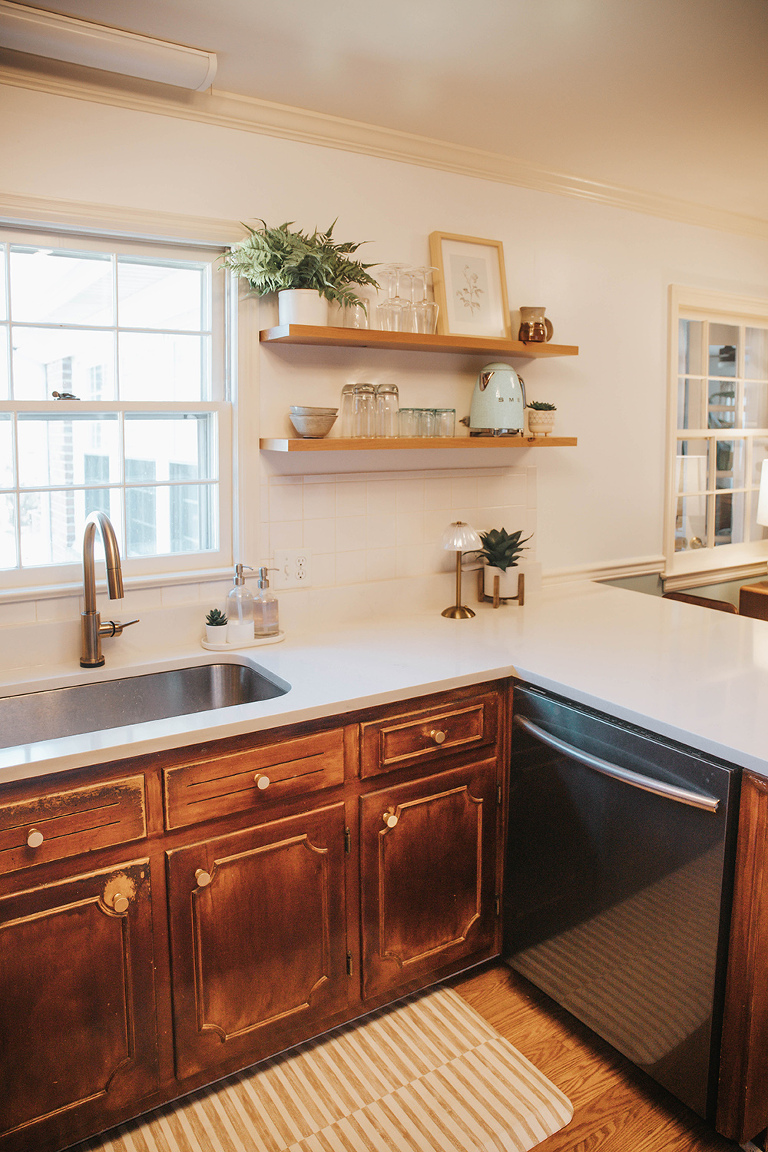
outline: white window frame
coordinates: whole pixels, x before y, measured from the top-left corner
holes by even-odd
[[[122,557],[125,582],[130,587],[211,578],[231,570],[236,543],[236,520],[232,510],[236,490],[237,382],[237,285],[232,275],[217,266],[219,255],[226,251],[226,245],[188,239],[156,238],[152,235],[130,236],[100,230],[92,233],[76,228],[41,227],[10,222],[0,225],[1,239],[9,244],[23,244],[83,251],[109,251],[123,255],[197,262],[210,260],[213,291],[212,312],[211,397],[206,401],[187,402],[0,401],[0,412],[38,411],[61,415],[67,407],[81,414],[90,411],[146,412],[203,411],[215,413],[216,430],[214,444],[218,467],[218,515],[219,547],[216,551],[172,554],[149,558]],[[0,571],[0,600],[16,600],[77,589],[83,580],[80,563]]]
[[[669,290],[669,334],[667,439],[664,534],[665,567],[663,576],[664,590],[674,590],[765,574],[768,561],[768,539],[679,552],[675,552],[675,529],[677,510],[677,446],[681,439],[744,439],[757,436],[768,439],[768,428],[738,431],[738,435],[726,436],[722,429],[688,430],[684,436],[678,428],[679,325],[680,319],[707,320],[711,322],[751,326],[768,326],[768,299],[734,295],[672,285]]]

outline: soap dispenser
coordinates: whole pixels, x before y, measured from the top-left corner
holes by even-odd
[[[249,566],[238,563],[235,570],[234,585],[228,594],[225,609],[228,621],[227,626],[227,642],[232,645],[243,644],[254,640],[254,597],[245,584],[244,568]]]
[[[268,571],[273,570],[261,566],[258,570],[257,591],[254,603],[254,629],[256,638],[277,635],[279,630],[278,615],[278,602],[276,598],[269,590]]]

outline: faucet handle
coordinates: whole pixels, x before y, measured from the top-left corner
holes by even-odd
[[[121,635],[124,629],[139,622],[139,618],[135,618],[124,622],[116,621],[105,621],[100,624],[100,635],[105,636],[116,636]]]

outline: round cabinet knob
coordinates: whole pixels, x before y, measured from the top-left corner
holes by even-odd
[[[199,887],[203,887],[208,886],[211,882],[212,878],[211,874],[203,869],[197,869],[195,873],[195,878]]]
[[[42,832],[35,828],[31,828],[27,836],[27,843],[28,847],[35,849],[41,846],[44,841],[44,836]]]
[[[263,791],[269,787],[271,782],[268,776],[261,774],[255,774],[254,780],[258,789]]]
[[[445,741],[446,737],[446,733],[441,730],[433,730],[430,732],[430,736],[436,744],[441,745]]]
[[[121,893],[116,893],[112,900],[112,907],[113,911],[119,914],[126,912],[129,906],[129,901],[128,897]]]
[[[394,812],[388,810],[383,813],[384,822],[387,828],[394,828],[398,824],[399,818]]]

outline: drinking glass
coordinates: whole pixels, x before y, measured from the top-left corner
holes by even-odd
[[[376,401],[377,405],[376,420],[376,432],[377,436],[388,438],[397,436],[399,428],[399,394],[397,386],[393,384],[381,384],[376,387]]]
[[[419,410],[412,408],[400,408],[398,417],[399,421],[399,435],[402,437],[415,437],[420,435],[419,428]]]
[[[340,406],[340,435],[344,438],[351,438],[354,434],[354,384],[347,384],[342,387]]]
[[[441,408],[435,410],[435,436],[452,437],[455,435],[455,409]]]
[[[431,437],[435,436],[435,410],[424,408],[419,410],[419,430],[418,435],[425,437]]]
[[[439,308],[434,301],[429,299],[430,279],[435,269],[430,266],[420,266],[409,270],[409,275],[412,286],[411,331],[418,333],[431,334],[436,333]]]
[[[400,293],[407,291],[407,280],[406,273],[410,270],[407,264],[389,264],[379,270],[379,275],[387,291],[387,298],[377,306],[378,325],[381,330],[392,331],[411,331],[412,304],[409,297]]]
[[[377,407],[375,386],[370,384],[356,384],[353,391],[353,437],[372,438],[376,436],[376,417]]]

